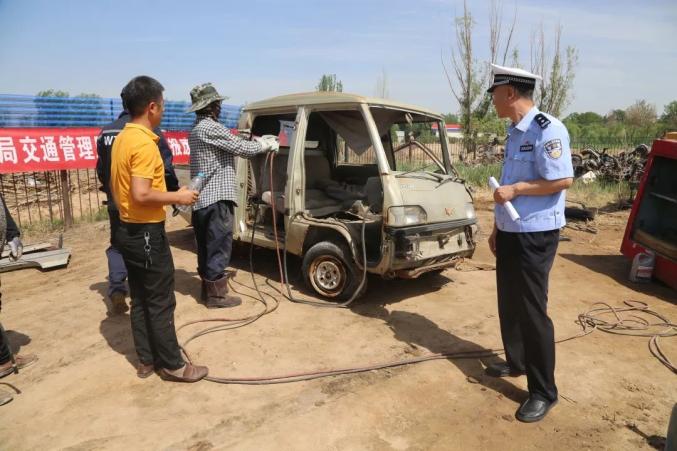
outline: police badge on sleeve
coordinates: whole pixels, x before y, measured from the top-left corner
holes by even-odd
[[[562,144],[560,139],[553,139],[546,142],[544,146],[545,151],[549,158],[553,159],[557,159],[561,157],[563,149]]]

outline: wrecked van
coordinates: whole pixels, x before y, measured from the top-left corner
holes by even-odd
[[[246,105],[240,120],[239,129],[248,129],[253,136],[276,135],[280,140],[280,152],[272,159],[262,154],[251,160],[236,158],[239,195],[235,215],[233,235],[235,240],[271,249],[279,248],[302,259],[302,273],[308,287],[323,298],[338,301],[356,298],[366,289],[365,272],[388,278],[415,278],[427,272],[440,271],[474,254],[477,220],[470,191],[453,168],[442,116],[425,109],[392,101],[344,93],[314,92],[275,97]],[[176,168],[183,185],[189,181],[188,167]]]

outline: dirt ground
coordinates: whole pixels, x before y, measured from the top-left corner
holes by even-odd
[[[647,339],[599,333],[558,345],[556,378],[562,399],[543,422],[527,425],[514,420],[515,409],[526,396],[526,377],[497,380],[485,376],[480,360],[442,360],[392,369],[281,385],[261,386],[221,385],[209,382],[187,385],[162,382],[157,375],[143,381],[135,376],[135,357],[128,316],[108,317],[105,304],[107,223],[81,225],[64,235],[65,244],[74,251],[69,268],[46,272],[31,269],[2,274],[3,309],[1,319],[16,350],[40,355],[38,364],[0,380],[22,390],[13,402],[0,408],[0,450],[48,449],[95,450],[103,449],[376,450],[562,449],[654,449],[665,436],[670,410],[677,400],[677,377],[649,354]],[[282,301],[276,311],[243,328],[207,335],[188,345],[193,356],[216,376],[258,376],[383,362],[434,352],[501,347],[493,271],[464,272],[450,270],[411,281],[370,279],[366,296],[351,309],[321,309]],[[599,234],[567,229],[571,241],[561,243],[550,280],[550,312],[559,339],[577,333],[576,317],[598,301],[618,305],[627,299],[639,300],[677,322],[676,292],[660,284],[634,285],[627,281],[629,262],[618,252],[628,212],[603,215],[598,222]],[[168,223],[176,267],[177,325],[194,319],[242,315],[258,311],[261,305],[247,297],[237,311],[208,311],[196,301],[199,289],[191,229],[176,218]],[[259,282],[265,286],[266,277],[276,280],[273,252],[258,250],[254,261]],[[238,291],[252,295],[245,250],[235,258]],[[481,226],[487,231],[491,220],[490,203],[479,202]],[[483,236],[474,261],[494,262]],[[663,339],[664,352],[677,361],[677,339]],[[204,326],[195,326],[179,333],[180,341]]]

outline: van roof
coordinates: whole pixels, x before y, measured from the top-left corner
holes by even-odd
[[[441,119],[442,117],[440,114],[421,107],[393,101],[388,99],[368,97],[354,94],[339,92],[307,92],[279,96],[266,99],[248,104],[244,107],[244,112],[252,112],[261,110],[281,108],[293,106],[329,104],[367,104],[370,106],[390,108],[429,115]]]

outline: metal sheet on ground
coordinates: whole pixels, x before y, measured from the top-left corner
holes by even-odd
[[[68,265],[70,257],[70,249],[57,249],[43,252],[37,252],[29,254],[16,261],[12,261],[8,258],[4,258],[0,259],[0,273],[31,267],[37,267],[41,269],[51,269]]]

